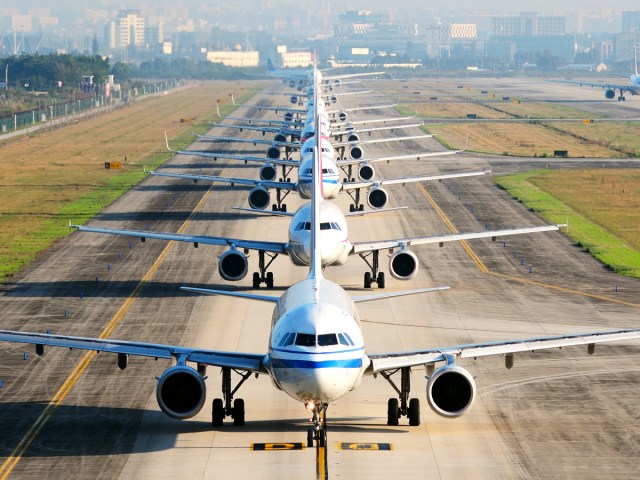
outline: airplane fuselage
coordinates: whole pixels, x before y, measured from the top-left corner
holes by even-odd
[[[312,280],[307,279],[292,286],[283,294],[273,313],[267,367],[275,384],[292,398],[302,402],[316,402],[329,403],[341,397],[359,385],[369,362],[364,350],[364,342],[355,305],[352,300],[342,288],[326,279],[320,280],[318,290],[314,290]]]

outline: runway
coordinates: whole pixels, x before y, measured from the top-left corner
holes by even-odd
[[[366,378],[358,389],[328,407],[328,449],[291,449],[304,442],[309,417],[303,407],[272,387],[268,378],[249,378],[237,396],[246,399],[246,427],[211,429],[210,401],[220,394],[220,369],[208,369],[208,403],[195,418],[181,422],[164,417],[155,402],[155,378],[169,366],[167,361],[131,358],[127,370],[118,371],[115,355],[99,354],[86,365],[71,387],[46,410],[85,353],[50,348],[40,359],[25,345],[0,344],[1,365],[0,452],[0,478],[222,478],[435,478],[635,478],[640,472],[640,388],[639,343],[600,345],[592,357],[580,348],[516,355],[514,369],[506,370],[500,357],[459,362],[477,376],[479,397],[469,414],[454,420],[440,418],[429,409],[425,397],[425,371],[416,368],[412,374],[412,395],[422,399],[422,426],[409,428],[405,419],[396,427],[386,427],[386,403],[395,393],[383,378]],[[449,285],[449,291],[361,304],[359,309],[368,352],[404,351],[436,346],[566,333],[638,327],[640,282],[608,271],[559,232],[508,238],[507,243],[478,240],[461,245],[415,247],[422,269],[409,283],[388,279],[387,291]],[[221,280],[216,267],[222,248],[126,239],[76,232],[50,250],[6,287],[0,300],[3,328],[91,336],[104,332],[115,338],[261,353],[266,350],[272,306],[239,299],[190,295],[179,290],[180,285],[249,289],[258,255],[250,257],[250,275],[234,285]],[[246,206],[248,189],[221,187],[150,177],[104,211],[91,225],[285,241],[288,220],[232,211],[232,206]],[[544,222],[494,186],[490,178],[476,178],[387,188],[392,206],[408,206],[407,210],[349,219],[349,239],[355,241],[466,231],[539,225]],[[379,178],[490,167],[497,173],[541,166],[537,160],[460,155],[376,166]],[[166,165],[167,170],[257,177],[256,167],[178,155]],[[365,264],[356,256],[343,267],[327,268],[325,275],[355,294],[361,292]],[[274,261],[275,295],[306,275],[306,268],[292,266],[286,257]],[[377,145],[366,150],[377,157],[418,147],[439,148],[433,140]],[[255,104],[281,101],[276,97],[256,94]],[[293,212],[300,199],[288,196],[288,209]],[[42,425],[34,436],[25,437],[33,425]],[[21,451],[16,448],[23,438],[31,438]],[[348,210],[348,198],[341,197],[337,202]],[[262,452],[256,444],[274,448]]]

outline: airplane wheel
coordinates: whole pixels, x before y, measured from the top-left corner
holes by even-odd
[[[362,204],[358,206],[358,211],[364,211],[364,204]]]
[[[281,207],[280,211],[285,213],[287,212],[287,208],[286,204],[282,204]]]
[[[354,212],[355,210],[355,206],[352,204],[350,204],[349,209],[350,212]]]
[[[274,284],[274,277],[272,272],[267,272],[266,279],[266,285],[268,289],[272,289]]]
[[[398,403],[399,405],[398,399],[394,398],[390,398],[388,401],[388,416],[387,425],[392,426],[398,426],[398,421],[399,412]]]
[[[312,446],[313,448],[313,429],[311,428],[310,427],[307,431],[307,447],[311,448]]]
[[[212,403],[212,426],[219,427],[223,426],[223,422],[225,414],[224,409],[223,400],[219,398],[215,398]]]
[[[252,281],[253,283],[253,288],[259,288],[260,286],[261,281],[260,276],[258,272],[254,272]]]
[[[377,277],[377,286],[382,289],[385,288],[385,276],[384,272],[380,272]]]
[[[366,289],[370,289],[371,287],[372,282],[371,279],[371,273],[369,272],[365,272],[364,277],[364,288]]]
[[[289,177],[285,180],[289,183],[291,183],[291,179]]]
[[[409,420],[409,426],[420,426],[420,402],[418,398],[412,398],[409,402],[408,414]]]
[[[279,209],[277,205],[278,204],[273,204],[272,207],[272,211],[279,211]]]
[[[235,399],[233,407],[233,422],[234,426],[244,426],[245,422],[245,418],[244,399]]]

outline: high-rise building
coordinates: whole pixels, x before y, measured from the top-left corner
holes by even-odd
[[[622,11],[622,32],[625,33],[636,32],[640,32],[640,11]]]
[[[546,36],[553,36],[564,35],[566,32],[566,21],[565,17],[549,16],[538,16],[537,13],[529,12],[524,12],[519,16],[514,16],[492,17],[492,35],[497,36],[514,36],[518,35],[531,36],[543,35]]]
[[[124,48],[134,44],[137,47],[143,47],[145,44],[145,22],[141,10],[121,10],[113,23],[109,24],[109,47],[115,49]]]

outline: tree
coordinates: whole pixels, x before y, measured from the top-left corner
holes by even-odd
[[[129,82],[131,78],[131,69],[127,63],[121,62],[116,62],[110,70],[110,74],[114,75],[114,79],[116,83],[124,84]]]

